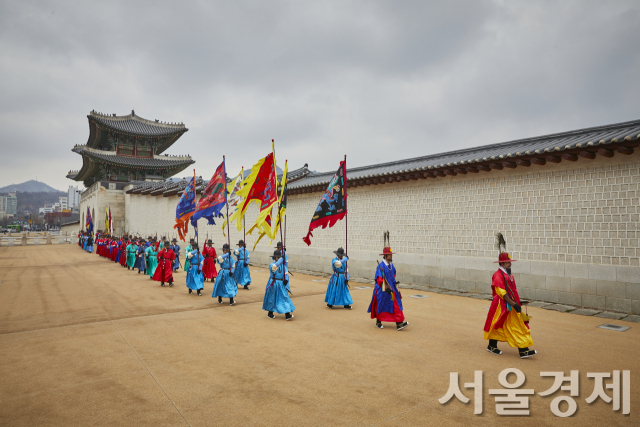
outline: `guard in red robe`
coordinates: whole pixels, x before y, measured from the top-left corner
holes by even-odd
[[[126,267],[126,262],[127,258],[126,256],[127,252],[126,249],[129,243],[128,240],[128,236],[124,236],[120,248],[122,252],[119,260],[120,264],[122,267]]]
[[[211,239],[207,240],[207,246],[203,249],[202,254],[204,257],[204,263],[203,270],[204,282],[208,279],[212,282],[214,282],[217,276],[216,262],[217,254]]]
[[[533,344],[529,328],[528,316],[521,312],[522,303],[516,287],[515,279],[511,273],[511,263],[517,260],[512,260],[507,252],[501,252],[498,257],[499,268],[492,276],[492,292],[493,298],[484,327],[484,338],[490,341],[487,350],[491,353],[499,355],[503,353],[497,347],[499,341],[506,342],[512,347],[518,347],[520,358],[528,358],[538,353],[528,348]]]
[[[175,254],[171,248],[168,246],[160,250],[157,255],[158,265],[153,276],[153,280],[161,282],[161,286],[165,286],[164,284],[166,281],[169,285],[169,287],[173,287],[173,266],[175,258]]]

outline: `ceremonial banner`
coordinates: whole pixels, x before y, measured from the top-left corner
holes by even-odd
[[[176,223],[173,229],[177,229],[180,239],[185,241],[185,236],[188,231],[188,221],[194,213],[196,209],[195,200],[196,192],[195,175],[187,185],[180,199],[176,208]]]
[[[237,195],[237,192],[244,186],[242,185],[244,178],[244,170],[242,167],[241,171],[236,178],[229,183],[227,187],[228,198],[228,202],[229,208],[233,209],[231,216],[238,208],[243,199],[242,197]],[[223,223],[222,226],[223,235],[226,237],[225,228],[230,218],[226,218]],[[237,225],[238,231],[242,231],[242,220]]]
[[[93,230],[93,223],[89,207],[87,207],[86,226],[87,232],[91,233]]]
[[[109,208],[109,232],[112,236],[113,234],[113,222],[110,207]]]
[[[287,176],[288,162],[285,162],[285,166],[280,183],[281,192],[278,201],[279,214],[276,214],[276,222],[275,227],[272,228],[272,217],[271,212],[266,216],[266,220],[260,224],[261,233],[254,244],[253,251],[255,249],[260,240],[266,235],[270,238],[270,245],[272,243],[282,222],[282,220],[286,214],[286,200],[284,205],[282,202],[284,197],[286,199],[286,190]],[[247,233],[250,234],[259,225],[255,224]]]
[[[109,228],[110,230],[109,217],[109,210],[106,206],[105,209],[105,224],[103,232],[108,233]]]
[[[346,190],[347,182],[345,162],[344,160],[331,180],[325,192],[322,196],[310,223],[307,236],[302,239],[309,246],[311,243],[312,231],[322,225],[322,228],[331,227],[339,220],[345,217],[347,213],[347,195]]]
[[[197,227],[197,220],[203,217],[208,219],[208,225],[215,225],[214,217],[225,217],[220,212],[226,202],[226,198],[225,189],[226,185],[225,166],[223,161],[216,170],[213,176],[207,185],[199,201],[195,212],[191,218],[191,222],[192,226]]]
[[[250,203],[258,203],[260,206],[260,213],[257,218],[255,224],[258,228],[262,228],[267,217],[270,214],[272,206],[277,202],[277,181],[276,168],[273,151],[253,166],[250,174],[242,183],[243,187],[237,191],[237,195],[244,198],[235,212],[230,217],[230,221],[235,221],[238,225],[242,220]]]

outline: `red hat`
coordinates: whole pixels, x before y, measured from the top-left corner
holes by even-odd
[[[383,249],[383,253],[379,255],[387,255],[394,254],[394,253],[390,247],[386,247]]]
[[[508,252],[503,252],[499,254],[499,260],[494,262],[494,263],[511,262],[518,261],[511,258]]]

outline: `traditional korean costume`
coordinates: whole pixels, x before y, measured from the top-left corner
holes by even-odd
[[[163,287],[165,282],[169,283],[169,287],[173,285],[173,277],[172,275],[173,271],[172,267],[175,259],[175,255],[171,249],[171,248],[167,246],[159,252],[156,256],[158,262],[158,266],[155,271],[153,276],[153,280],[161,282]]]
[[[216,262],[217,254],[215,249],[212,245],[211,247],[205,247],[202,252],[205,260],[204,262],[204,266],[203,270],[204,280],[209,279],[215,279],[218,274],[216,267]]]
[[[246,247],[240,247],[235,251],[237,259],[236,268],[234,274],[234,278],[238,285],[242,286],[247,287],[251,284],[251,277],[249,267],[250,258],[249,256],[250,254]]]
[[[145,249],[146,259],[146,268],[145,273],[151,277],[153,277],[156,269],[158,265],[157,254],[155,250],[155,245],[152,245]]]
[[[295,307],[288,294],[287,285],[289,278],[288,271],[284,259],[282,257],[277,261],[271,263],[269,267],[270,275],[267,284],[263,301],[263,310],[268,311],[270,318],[273,318],[273,313],[287,314],[287,320],[294,316],[289,314],[294,311]]]
[[[137,250],[137,246],[134,242],[130,242],[126,249],[127,253],[126,266],[127,264],[128,269],[132,268],[134,267]]]
[[[237,284],[233,278],[233,274],[235,270],[235,260],[230,255],[230,253],[224,253],[217,261],[220,265],[220,270],[217,276],[213,290],[212,297],[227,298],[233,299],[237,294]],[[223,262],[219,262],[221,258]]]
[[[187,273],[186,285],[190,291],[198,291],[204,288],[204,280],[202,270],[204,261],[204,257],[200,253],[198,250],[193,250],[187,256],[189,260],[190,265],[189,270]]]
[[[502,266],[492,275],[492,302],[488,312],[484,328],[484,339],[489,341],[488,351],[497,354],[501,354],[497,347],[497,341],[507,342],[510,347],[518,347],[521,358],[533,356],[538,352],[527,348],[533,345],[529,327],[528,317],[521,313],[521,302],[513,275]],[[502,252],[498,262],[514,262],[517,260],[511,260],[508,253]],[[504,300],[505,296],[516,302],[519,306],[513,307]]]
[[[371,302],[368,311],[371,315],[371,319],[376,319],[376,326],[382,330],[383,327],[381,322],[395,322],[398,331],[408,326],[403,313],[402,296],[396,285],[396,270],[394,265],[383,258],[376,269],[375,278],[375,284]],[[392,251],[389,247],[385,247],[382,255],[391,255]]]
[[[353,301],[349,291],[348,284],[349,276],[347,263],[349,258],[343,255],[342,259],[335,257],[332,261],[333,274],[329,282],[325,297],[325,301],[330,308],[334,306],[345,306],[345,308],[351,308]]]

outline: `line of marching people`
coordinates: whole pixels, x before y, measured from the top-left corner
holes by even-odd
[[[251,285],[250,264],[250,255],[243,240],[239,240],[238,247],[232,254],[228,244],[223,244],[222,253],[219,257],[210,239],[201,252],[197,243],[191,239],[190,244],[185,250],[186,285],[190,295],[195,291],[201,297],[206,279],[214,283],[212,295],[221,305],[228,298],[230,305],[235,305],[239,286],[249,290]],[[487,350],[492,354],[501,355],[502,351],[498,349],[498,342],[507,342],[509,346],[518,348],[520,357],[527,358],[537,354],[536,350],[530,349],[533,344],[529,328],[529,316],[522,313],[522,306],[529,302],[520,299],[511,270],[513,260],[507,252],[500,252],[498,262],[499,268],[492,277],[492,302],[484,328],[484,339],[490,341]],[[117,238],[108,235],[98,235],[95,241],[97,254],[131,270],[146,274],[152,279],[170,287],[174,284],[173,273],[179,271],[181,249],[174,238],[170,244],[164,236],[159,242],[155,238],[135,239],[124,236]],[[377,328],[384,329],[383,322],[395,322],[396,329],[401,330],[409,326],[403,313],[402,296],[398,287],[392,249],[386,245],[381,254],[383,258],[376,269],[373,294],[368,310]],[[288,263],[289,258],[282,243],[278,243],[269,266],[270,275],[266,286],[262,308],[270,319],[275,319],[275,313],[284,314],[286,320],[292,320],[295,307],[289,296],[290,291]],[[325,297],[326,306],[331,309],[338,306],[351,310],[353,301],[349,291],[348,258],[343,248],[334,251],[336,256],[332,261],[333,273],[329,281]],[[91,233],[80,233],[78,244],[90,253],[93,244]]]

